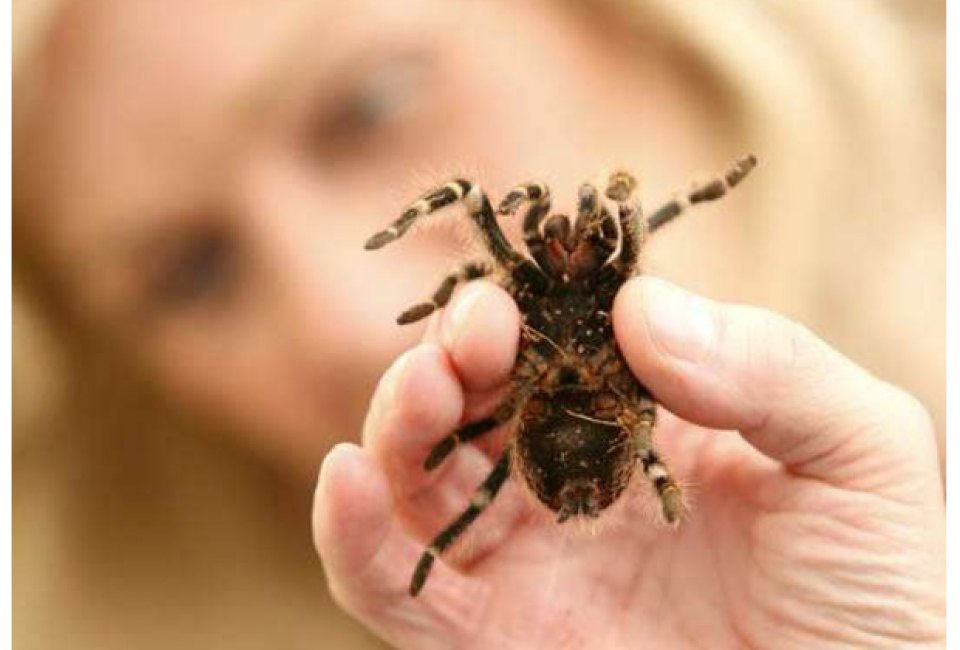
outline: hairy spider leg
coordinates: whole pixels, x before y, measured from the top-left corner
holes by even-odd
[[[494,499],[508,477],[510,472],[511,460],[511,450],[507,449],[502,454],[490,473],[476,491],[469,505],[449,526],[436,536],[421,556],[411,580],[410,591],[411,596],[417,596],[424,586],[436,558],[454,542],[469,527]]]
[[[514,369],[515,382],[508,394],[494,409],[490,416],[464,425],[445,437],[433,447],[424,464],[424,469],[430,471],[434,469],[460,444],[478,438],[510,420],[520,409],[531,393],[535,380],[548,370],[540,357],[521,356]]]
[[[377,233],[366,242],[365,246],[366,250],[376,250],[403,236],[418,219],[442,208],[462,200],[473,187],[471,183],[464,179],[456,179],[427,192],[423,196],[405,208],[400,216],[387,228]]]
[[[653,212],[647,222],[648,231],[653,232],[683,213],[690,205],[719,199],[743,180],[757,164],[757,158],[751,154],[739,159],[722,175],[708,182],[695,186],[692,190],[673,199]]]
[[[463,425],[448,435],[433,447],[424,464],[424,469],[430,471],[436,468],[458,445],[482,436],[510,420],[515,414],[526,396],[526,392],[521,390],[513,390],[495,409],[491,416]]]
[[[555,275],[556,263],[551,259],[547,245],[541,233],[541,224],[550,211],[550,201],[548,196],[545,200],[540,200],[531,204],[525,213],[522,225],[524,243],[532,257],[541,269],[551,276]]]
[[[667,523],[673,524],[679,521],[684,512],[684,508],[681,490],[668,468],[654,448],[652,439],[656,421],[656,409],[647,401],[641,400],[641,404],[646,403],[647,407],[640,406],[636,416],[629,418],[629,426],[635,437],[637,456],[644,474],[653,485],[660,501],[663,515]]]
[[[462,426],[446,436],[432,448],[430,453],[424,463],[424,469],[429,472],[436,468],[458,445],[472,440],[489,432],[505,421],[495,415],[472,422]]]
[[[408,324],[418,321],[430,315],[434,311],[443,307],[448,303],[456,286],[462,282],[468,282],[488,275],[492,272],[493,268],[490,264],[482,260],[466,262],[461,267],[447,275],[434,293],[430,301],[419,303],[405,310],[397,319],[397,323],[401,325]]]
[[[469,216],[479,229],[487,249],[497,263],[505,269],[519,284],[534,287],[543,287],[547,279],[535,264],[518,253],[510,244],[500,228],[488,197],[480,187],[465,179],[456,179],[427,193],[404,210],[399,218],[386,228],[369,238],[365,245],[366,250],[376,250],[403,236],[418,219],[442,208],[462,200],[467,207]]]
[[[549,189],[545,184],[534,182],[528,182],[517,185],[508,192],[501,201],[497,209],[497,214],[503,216],[514,215],[524,201],[546,203],[549,205],[550,199],[550,193]]]
[[[524,244],[540,269],[552,277],[558,277],[559,271],[557,261],[550,256],[548,245],[541,233],[541,224],[550,212],[551,200],[549,188],[541,183],[530,182],[520,184],[509,191],[501,201],[497,209],[498,214],[504,216],[513,215],[525,201],[530,203],[524,215],[522,226]]]

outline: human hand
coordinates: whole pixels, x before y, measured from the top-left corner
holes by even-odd
[[[633,372],[676,418],[662,411],[655,441],[680,479],[696,483],[692,511],[676,530],[653,523],[633,506],[635,491],[600,516],[601,533],[586,537],[544,515],[518,484],[510,482],[468,532],[462,550],[438,561],[423,592],[415,599],[408,594],[410,576],[426,541],[461,511],[490,467],[495,445],[463,445],[435,471],[426,474],[421,467],[432,446],[463,421],[476,419],[495,403],[495,390],[506,381],[516,352],[520,318],[509,296],[481,281],[465,287],[427,333],[426,342],[403,355],[381,379],[365,424],[362,447],[341,443],[325,458],[318,482],[313,519],[314,537],[333,595],[345,609],[400,648],[826,648],[941,647],[945,641],[945,546],[944,505],[932,425],[924,409],[909,395],[874,378],[795,323],[760,309],[714,303],[644,276],[624,285],[612,313],[617,339]]]

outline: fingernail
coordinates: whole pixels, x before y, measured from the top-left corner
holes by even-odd
[[[480,283],[471,283],[462,288],[455,296],[451,304],[444,314],[441,339],[444,344],[448,349],[452,348],[474,313],[482,304],[488,288]]]
[[[642,286],[645,315],[649,331],[658,348],[674,357],[692,362],[700,362],[713,346],[716,325],[713,310],[708,300],[656,278],[646,278]]]

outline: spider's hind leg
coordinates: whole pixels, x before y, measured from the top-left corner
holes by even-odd
[[[457,270],[447,275],[436,290],[430,301],[419,303],[405,310],[397,319],[397,323],[401,325],[412,323],[420,320],[428,316],[434,311],[443,307],[448,303],[456,286],[462,282],[468,282],[486,276],[492,272],[492,267],[486,261],[472,261],[463,265]]]
[[[653,485],[659,498],[664,519],[669,524],[676,524],[686,512],[681,490],[669,469],[653,446],[653,432],[656,421],[656,408],[652,406],[641,411],[638,415],[630,414],[628,424],[635,437],[638,461],[644,474]]]
[[[436,557],[442,553],[461,535],[492,502],[508,477],[510,472],[511,459],[510,450],[506,449],[502,454],[490,473],[476,491],[468,507],[446,528],[435,537],[421,556],[411,580],[410,594],[415,597],[423,588]]]
[[[433,447],[424,464],[424,469],[430,471],[436,468],[458,445],[480,437],[507,422],[513,417],[528,394],[526,390],[517,388],[512,391],[494,410],[491,416],[463,425],[445,437]],[[521,368],[520,373],[525,373]]]

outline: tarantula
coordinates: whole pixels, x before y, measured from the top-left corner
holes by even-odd
[[[468,262],[445,277],[429,301],[412,306],[397,318],[399,324],[414,323],[447,304],[457,284],[501,271],[501,285],[512,295],[522,316],[521,338],[509,392],[489,417],[463,425],[438,442],[424,461],[425,471],[433,470],[460,444],[473,440],[506,423],[516,422],[507,446],[465,510],[429,543],[411,579],[410,592],[415,597],[424,585],[436,557],[452,544],[494,499],[514,466],[537,498],[563,522],[574,516],[596,517],[622,494],[638,465],[658,494],[664,520],[675,524],[684,512],[680,489],[652,444],[657,405],[651,393],[631,374],[614,338],[610,314],[617,289],[638,270],[638,256],[647,236],[681,214],[688,205],[718,199],[756,167],[756,158],[752,154],[737,161],[726,173],[670,201],[643,219],[639,201],[633,198],[637,180],[622,170],[611,174],[604,195],[616,205],[616,219],[602,202],[594,185],[580,186],[576,222],[561,214],[550,215],[549,189],[541,183],[525,183],[508,192],[495,212],[487,195],[470,180],[457,179],[429,192],[405,209],[398,219],[366,242],[366,250],[378,249],[404,235],[419,218],[462,200],[493,260]],[[498,225],[497,216],[513,215],[526,202],[522,236],[531,258],[521,255],[509,243]]]

